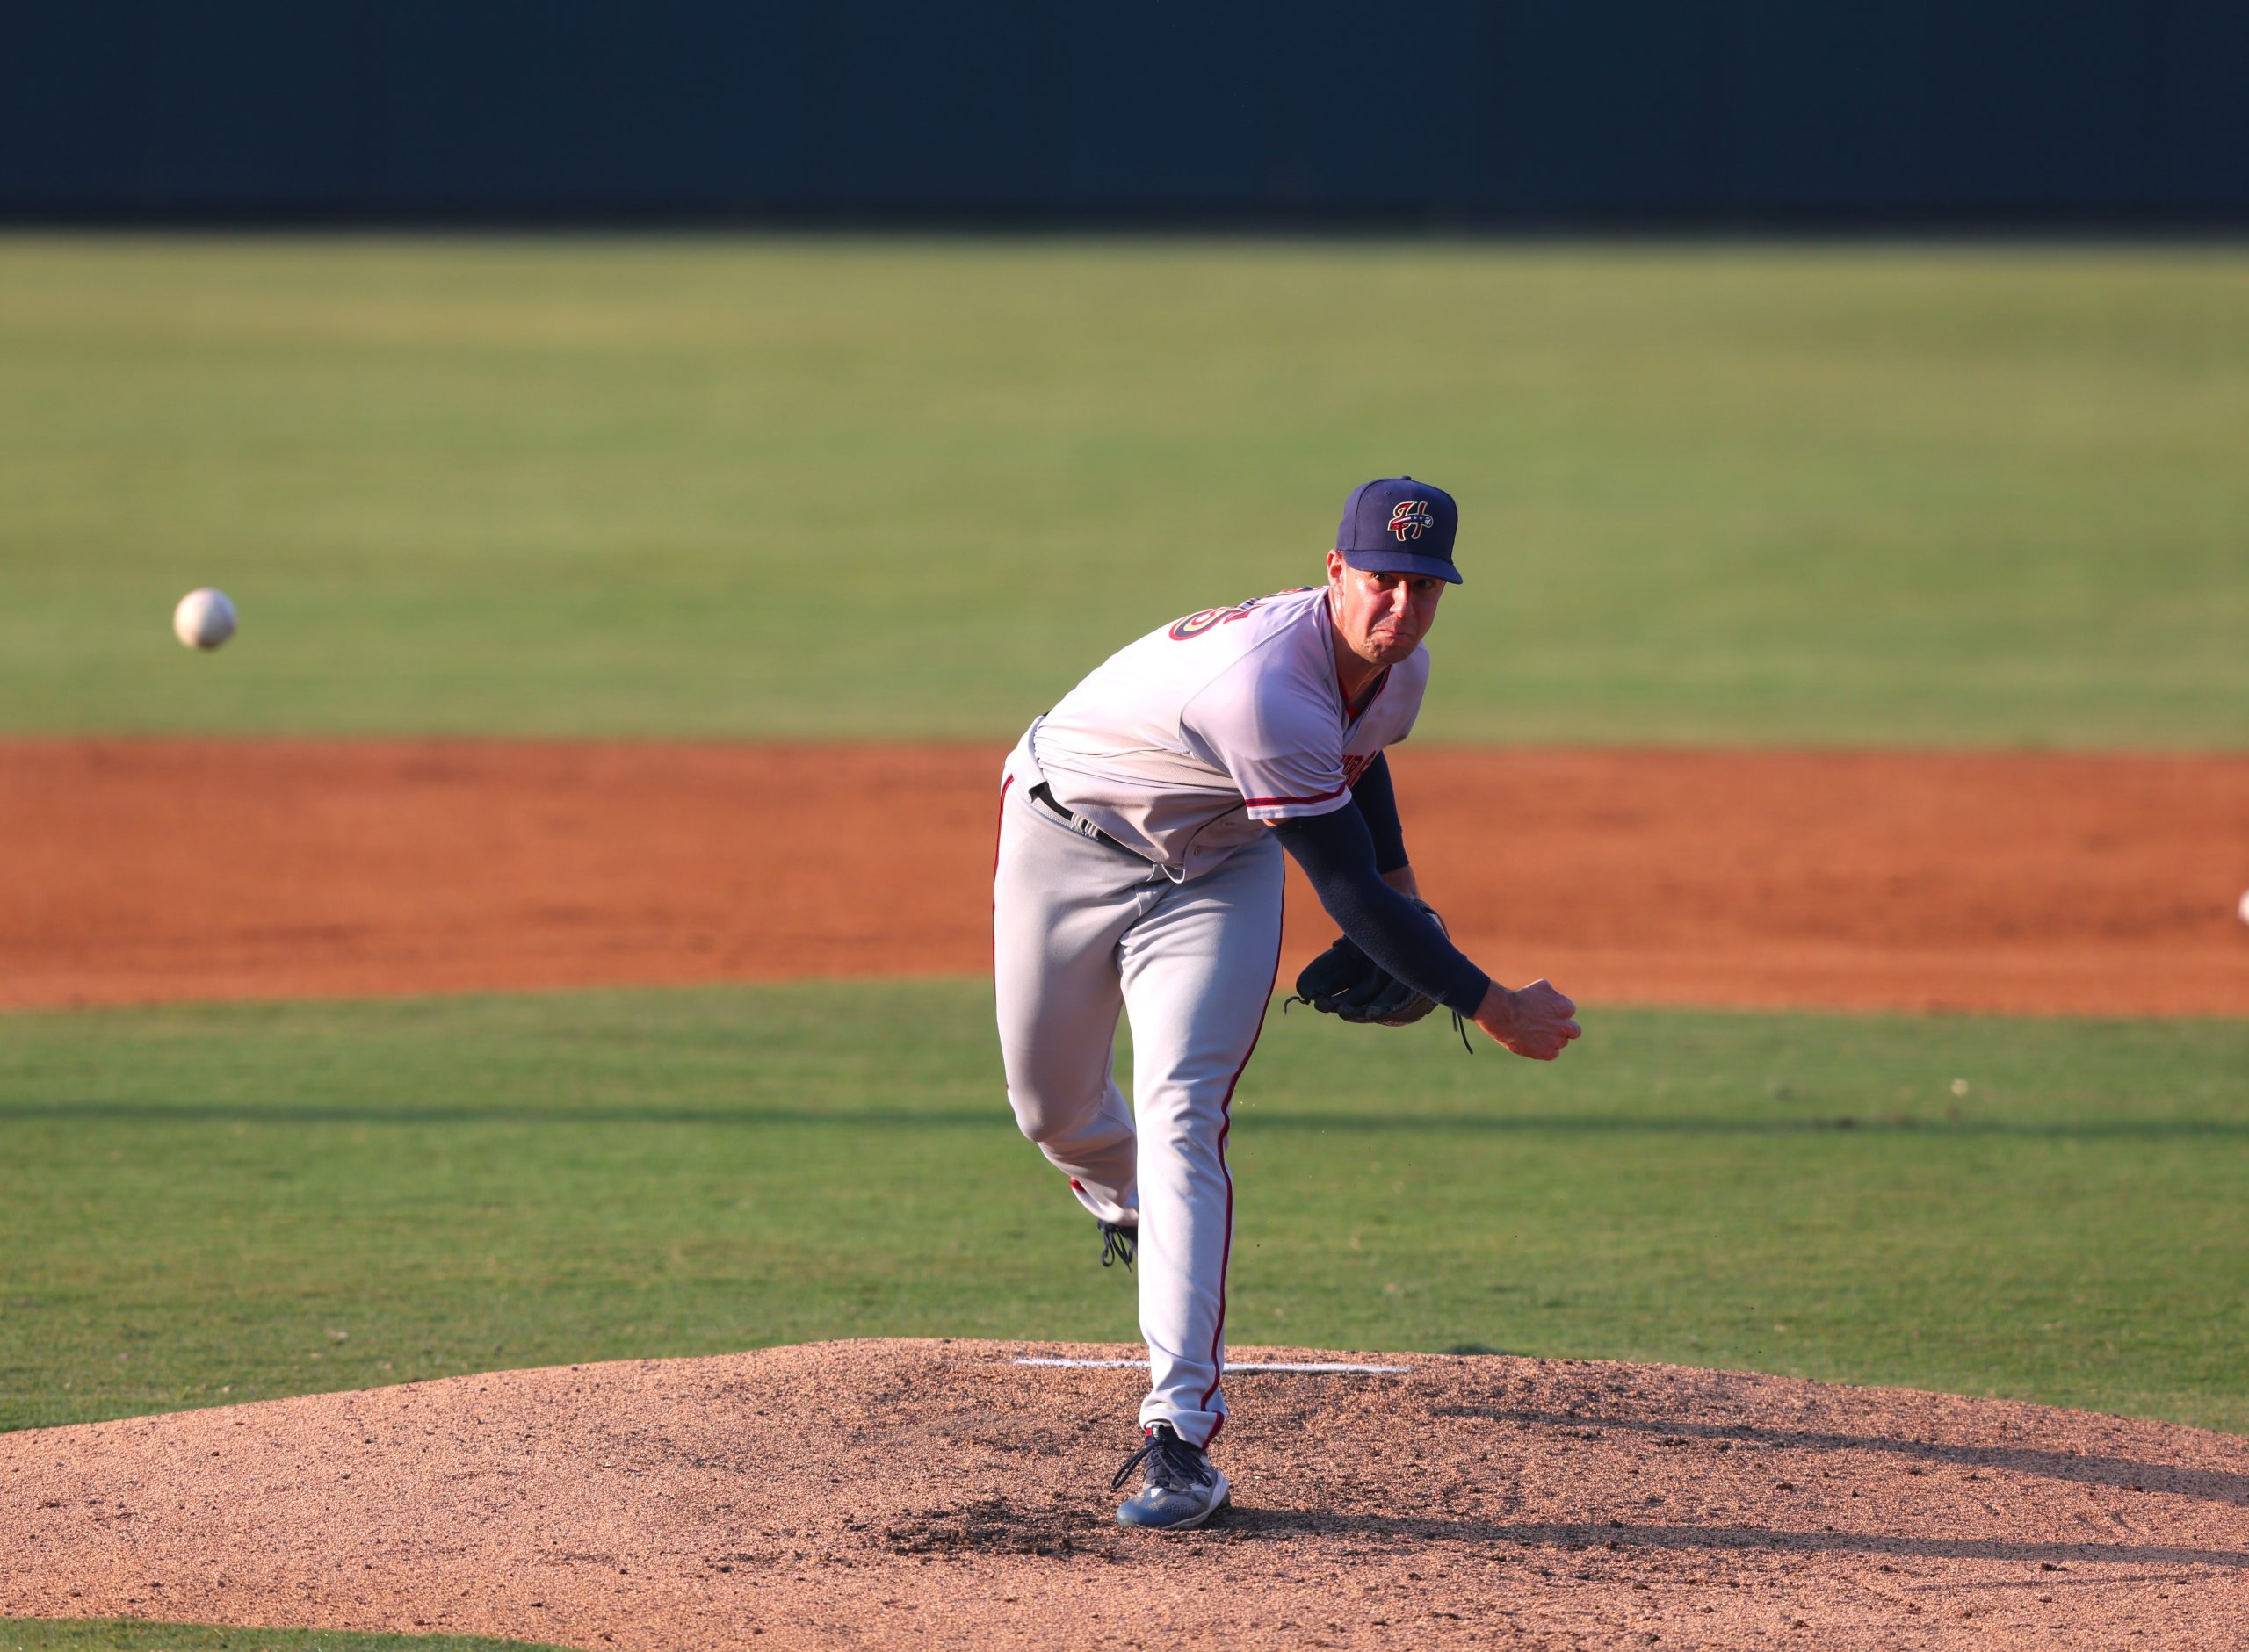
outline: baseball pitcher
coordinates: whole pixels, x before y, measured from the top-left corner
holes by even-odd
[[[1116,1475],[1118,1488],[1139,1467],[1144,1484],[1117,1509],[1121,1525],[1173,1532],[1201,1526],[1228,1501],[1228,1482],[1207,1455],[1227,1413],[1222,1382],[1233,1190],[1226,1157],[1231,1100],[1261,1030],[1280,961],[1284,849],[1296,859],[1343,937],[1300,976],[1298,989],[1318,1007],[1350,1020],[1397,1025],[1444,1005],[1518,1056],[1551,1060],[1580,1033],[1571,1001],[1542,979],[1516,991],[1498,985],[1452,944],[1417,888],[1384,751],[1411,732],[1431,668],[1422,643],[1456,571],[1457,504],[1444,491],[1402,476],[1370,481],[1350,494],[1321,584],[1189,615],[1128,646],[1099,667],[1027,731],[1004,764],[994,892],[995,989],[1006,1080],[1014,1117],[1099,1225],[1103,1262],[1137,1263],[1140,1323],[1153,1370],[1139,1416],[1144,1442]],[[1132,1016],[1134,1095],[1129,1107],[1112,1071],[1119,1011]]]

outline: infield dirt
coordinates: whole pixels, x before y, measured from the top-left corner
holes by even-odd
[[[0,742],[0,1005],[25,1006],[839,976],[980,973],[988,967],[988,884],[999,753],[979,747],[100,740]],[[2249,1013],[2249,931],[2235,911],[2249,876],[2249,756],[1415,749],[1394,757],[1417,869],[1466,948],[1514,981],[1545,974],[1581,1001],[2236,1016]],[[1292,889],[1288,973],[1333,933],[1300,882]]]
[[[0,1436],[0,1612],[487,1634],[636,1652],[758,1647],[1403,1646],[1998,1648],[2234,1647],[2249,1616],[2249,1441],[2185,1428],[2004,1403],[1659,1367],[1491,1357],[1383,1356],[1402,1376],[1241,1375],[1219,1459],[1236,1483],[1235,1507],[1206,1532],[1167,1537],[1116,1529],[1108,1472],[1128,1451],[1139,1373],[1017,1366],[1017,1354],[1133,1352],[952,1341],[825,1344],[702,1359],[553,1368]],[[1301,1350],[1241,1350],[1240,1359],[1336,1359]]]

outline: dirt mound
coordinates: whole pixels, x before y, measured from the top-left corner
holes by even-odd
[[[980,972],[989,966],[989,881],[999,752],[955,747],[113,741],[0,743],[0,1006],[522,988],[593,984]],[[2234,911],[2249,876],[2249,757],[1430,750],[1407,745],[1394,758],[1416,867],[1464,945],[1513,981],[1545,973],[1581,1001],[2211,1014],[2249,1014],[2249,933]],[[1292,890],[1288,973],[1333,933],[1299,881]]]
[[[1219,1460],[1236,1484],[1236,1506],[1208,1532],[1168,1538],[1117,1531],[1106,1478],[1128,1448],[1141,1373],[1018,1365],[1023,1353],[1119,1356],[1134,1351],[886,1340],[513,1373],[0,1436],[0,1612],[484,1634],[603,1648],[1216,1644],[1274,1647],[1486,1644],[1730,1648],[1796,1631],[1832,1647],[2110,1648],[2141,1632],[2151,1646],[2235,1648],[2249,1610],[2249,1439],[2019,1404],[1658,1367],[1491,1357],[1378,1356],[1403,1375],[1238,1374]],[[1245,1348],[1240,1360],[1354,1357]]]

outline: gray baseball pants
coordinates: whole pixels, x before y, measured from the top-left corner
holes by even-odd
[[[1188,1442],[1206,1445],[1223,1423],[1224,1327],[1233,1193],[1226,1155],[1232,1095],[1256,1042],[1278,968],[1284,878],[1281,847],[1266,833],[1190,882],[1178,884],[1139,856],[1086,837],[1026,794],[1041,776],[1020,747],[1005,770],[994,898],[994,970],[998,1020],[1009,1099],[1020,1129],[1065,1176],[1084,1208],[1103,1220],[1139,1223],[1139,1318],[1153,1369],[1140,1423],[1169,1422]],[[1129,1107],[1112,1071],[1119,1010],[1131,1017],[1134,1098]]]

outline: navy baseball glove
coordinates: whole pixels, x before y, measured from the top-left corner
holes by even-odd
[[[1436,1007],[1435,1001],[1390,973],[1347,936],[1342,936],[1307,964],[1297,978],[1294,995],[1286,1003],[1307,1003],[1320,1013],[1335,1014],[1346,1021],[1395,1027],[1408,1025],[1425,1018]],[[1443,928],[1443,920],[1425,901],[1414,902]]]

